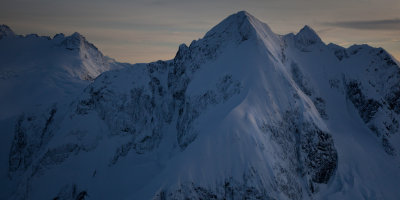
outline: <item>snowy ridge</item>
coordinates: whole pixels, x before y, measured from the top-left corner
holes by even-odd
[[[85,87],[96,77],[101,73],[108,70],[120,68],[124,65],[106,57],[92,44],[87,41],[84,37],[77,33],[66,37],[62,34],[57,34],[53,38],[32,34],[24,36],[19,35],[15,35],[9,27],[1,25],[1,35],[5,36],[0,38],[0,58],[1,62],[0,69],[0,107],[3,111],[0,115],[0,119],[18,115],[23,111],[30,111],[42,104],[44,109],[54,103],[62,101],[68,102]],[[28,92],[30,94],[28,99],[27,97]]]
[[[92,80],[102,72],[107,71],[110,69],[115,61],[107,57],[104,57],[102,53],[92,44],[87,41],[83,36],[76,32],[70,36],[66,37],[61,41],[60,46],[64,47],[69,50],[74,51],[74,50],[79,51],[79,57],[83,60],[82,64],[81,69],[67,69],[71,74],[85,80]]]
[[[11,134],[6,167],[2,166],[2,184],[8,189],[1,192],[0,198],[21,199],[210,199],[394,199],[399,197],[400,138],[399,134],[400,106],[400,71],[398,63],[385,50],[364,45],[345,48],[333,44],[325,45],[312,29],[306,25],[299,33],[280,36],[273,33],[269,27],[244,10],[228,17],[208,32],[202,39],[193,42],[188,46],[181,44],[174,59],[135,65],[103,73],[67,104],[49,106],[42,112],[25,113],[16,120],[4,122],[14,126],[6,130]],[[61,35],[52,38],[68,52],[83,49],[80,54],[101,58],[100,54],[77,33],[66,39]]]

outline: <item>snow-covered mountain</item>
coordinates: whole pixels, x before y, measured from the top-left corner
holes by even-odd
[[[277,35],[265,24],[245,11],[230,16],[209,31],[202,39],[192,42],[189,46],[181,45],[174,59],[127,67],[102,73],[67,105],[53,104],[46,111],[21,114],[6,133],[14,136],[8,146],[6,162],[2,162],[1,198],[18,199],[246,199],[398,199],[400,195],[400,150],[399,122],[400,118],[400,64],[383,49],[361,44],[346,48],[332,44],[326,45],[310,27],[306,26],[296,34]]]
[[[66,100],[71,102],[71,97],[75,97],[96,77],[102,72],[123,67],[124,65],[104,56],[95,46],[87,41],[83,36],[78,33],[66,37],[62,34],[57,34],[53,38],[32,34],[24,36],[16,35],[7,25],[0,25],[0,111],[1,109],[0,119],[8,118],[19,114],[23,111],[31,111],[40,107],[47,107],[51,104]]]

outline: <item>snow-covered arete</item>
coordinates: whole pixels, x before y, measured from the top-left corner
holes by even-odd
[[[24,36],[16,35],[8,26],[0,25],[0,119],[5,119],[19,114],[23,111],[33,111],[39,107],[49,107],[49,104],[64,102],[69,102],[73,99],[95,78],[101,73],[108,70],[121,68],[127,65],[118,62],[103,55],[94,45],[90,43],[79,33],[75,33],[70,36],[65,36],[62,34],[57,34],[53,38],[32,34]]]

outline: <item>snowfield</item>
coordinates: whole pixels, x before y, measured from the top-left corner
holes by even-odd
[[[189,46],[181,44],[174,59],[144,64],[122,64],[106,57],[94,46],[77,33],[67,37],[60,35],[50,38],[35,36],[17,36],[6,26],[0,26],[0,123],[1,137],[0,199],[152,199],[156,200],[175,199],[400,199],[400,193],[400,71],[399,64],[386,50],[365,45],[356,45],[346,48],[333,44],[326,45],[310,27],[306,26],[296,34],[277,35],[264,23],[244,10],[228,17],[209,31],[203,38],[192,42]]]

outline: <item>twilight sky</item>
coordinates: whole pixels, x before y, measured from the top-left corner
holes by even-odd
[[[188,0],[170,0],[166,1],[158,0],[52,0],[0,0],[0,24],[7,24],[18,34],[36,33],[40,35],[53,35],[61,32],[67,34],[78,32],[84,35],[88,40],[96,45],[104,54],[123,62],[135,63],[169,59],[173,58],[179,45],[183,43],[189,44],[193,40],[201,38],[212,27],[231,14],[241,10],[245,10],[269,25],[275,33],[284,34],[291,32],[295,33],[306,24],[311,26],[318,33],[325,43],[335,43],[347,47],[352,44],[366,43],[372,46],[384,47],[400,61],[400,0],[255,0],[204,0],[200,1]]]

